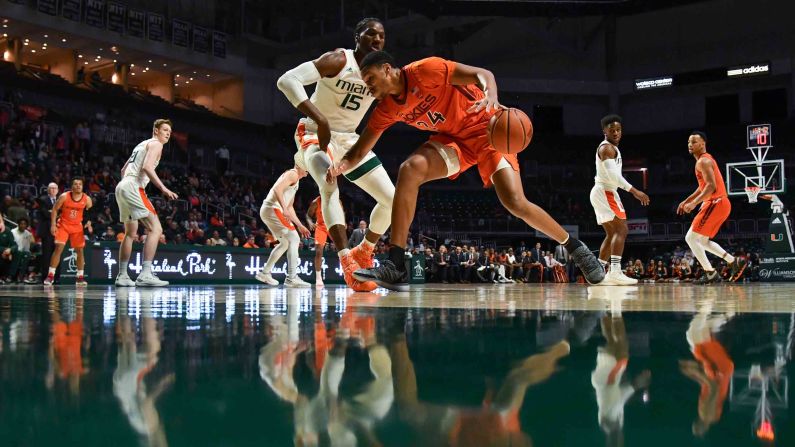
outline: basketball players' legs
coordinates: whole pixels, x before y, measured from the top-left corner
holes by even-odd
[[[151,262],[154,258],[159,242],[160,237],[163,231],[158,217],[155,213],[151,213],[140,220],[147,232],[147,236],[144,243],[143,256],[144,263]]]
[[[570,235],[543,209],[528,201],[524,194],[520,176],[507,163],[503,166],[498,166],[498,170],[492,174],[491,178],[499,199],[502,204],[511,214],[522,219],[530,226],[546,234],[560,243],[565,242]]]
[[[55,268],[56,270],[61,260],[62,253],[65,247],[65,242],[56,242],[54,250],[50,260],[50,265],[49,267],[51,272],[54,272]]]
[[[709,240],[719,232],[723,223],[729,216],[731,209],[730,203],[726,200],[720,200],[705,204],[696,216],[685,238],[694,255],[708,275],[715,271],[708,259],[706,254],[707,250],[731,263],[735,260],[733,256],[729,254],[716,243]]]
[[[322,270],[323,256],[323,252],[326,244],[321,245],[318,243],[316,243],[315,249],[314,269],[319,278]]]
[[[459,159],[456,148],[449,146],[443,146],[434,142],[426,142],[411,154],[400,166],[393,202],[392,211],[390,243],[394,246],[405,249],[409,228],[415,214],[419,187],[424,183],[454,175],[459,171]]]
[[[619,260],[622,257],[628,229],[626,222],[627,221],[616,216],[613,220],[601,223],[606,232],[606,236],[600,248],[599,258],[606,262],[611,262],[611,256],[617,256]]]
[[[124,223],[124,227],[125,235],[120,245],[119,256],[121,263],[126,266],[131,256],[133,242],[138,230],[138,221],[134,220],[130,220],[125,222]],[[126,274],[126,270],[123,269],[119,271]]]
[[[350,172],[344,175],[369,195],[377,202],[372,211],[370,217],[370,224],[365,236],[365,238],[369,243],[374,244],[378,241],[379,237],[385,233],[390,226],[392,210],[393,200],[395,193],[395,187],[386,171],[375,156],[360,165],[360,167],[364,167],[369,162],[375,163],[377,160],[378,166],[366,173],[360,176],[357,173],[357,167]]]
[[[337,183],[330,183],[326,182],[325,177],[328,170],[332,163],[328,154],[320,149],[318,145],[314,144],[304,149],[304,159],[309,173],[317,185],[320,193],[321,199],[322,212],[330,235],[338,252],[339,251],[346,248],[348,242],[344,214],[339,197],[339,191]]]

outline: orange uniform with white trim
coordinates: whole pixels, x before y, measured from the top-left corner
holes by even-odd
[[[329,235],[328,230],[325,224],[322,212],[321,197],[318,197],[313,200],[312,204],[316,204],[315,218],[316,226],[314,232],[314,236],[316,245],[324,245],[327,241]]]
[[[704,152],[699,159],[706,157],[712,161],[712,168],[715,185],[715,191],[703,203],[691,226],[692,231],[712,239],[719,231],[721,227],[730,214],[731,210],[731,204],[728,198],[723,177],[716,161],[710,154]],[[696,167],[695,172],[700,191],[707,185],[704,178]]]
[[[457,63],[436,57],[431,57],[408,64],[401,69],[406,83],[404,96],[400,98],[389,96],[380,101],[370,117],[367,126],[373,132],[380,133],[399,121],[422,130],[436,132],[428,142],[437,147],[448,165],[448,178],[453,179],[471,167],[477,165],[484,187],[492,186],[491,175],[508,164],[514,171],[519,172],[517,154],[503,154],[497,151],[489,144],[487,131],[489,120],[497,111],[468,112],[475,102],[485,97],[485,93],[474,85],[454,85],[450,83]]]
[[[73,248],[83,248],[85,245],[85,239],[83,229],[83,213],[87,205],[88,198],[85,193],[81,194],[80,200],[74,200],[71,192],[64,193],[65,199],[60,209],[60,214],[56,226],[55,242],[58,244],[66,244],[67,239]]]

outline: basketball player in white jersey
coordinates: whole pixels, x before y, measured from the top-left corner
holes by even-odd
[[[361,188],[377,201],[370,217],[370,226],[361,244],[349,251],[344,213],[340,202],[338,184],[326,182],[325,175],[334,160],[340,160],[358,139],[356,129],[372,103],[374,98],[361,78],[359,63],[367,54],[383,49],[385,35],[381,20],[374,18],[365,18],[358,23],[355,29],[356,50],[340,49],[326,53],[314,61],[308,61],[288,71],[279,78],[277,85],[294,106],[307,117],[299,121],[295,137],[299,153],[303,155],[306,167],[320,189],[323,216],[340,259],[347,285],[357,291],[370,291],[376,287],[376,283],[356,281],[351,274],[359,268],[373,267],[372,255],[375,244],[390,225],[394,185],[377,157],[372,153],[343,173],[347,179]],[[316,84],[314,93],[309,99],[303,86]]]
[[[303,161],[300,153],[295,153],[295,167],[286,171],[279,177],[270,190],[260,209],[260,217],[280,243],[271,252],[263,269],[255,276],[257,280],[272,286],[278,286],[279,282],[272,277],[271,272],[275,264],[284,253],[288,254],[287,260],[288,266],[285,287],[308,287],[312,285],[304,281],[297,275],[296,270],[299,263],[298,247],[300,242],[298,231],[304,237],[309,237],[310,233],[298,218],[293,206],[294,198],[299,186],[300,179],[306,177],[307,172],[303,166]]]
[[[164,144],[169,141],[172,130],[172,122],[167,119],[159,119],[154,122],[152,138],[143,141],[136,146],[121,171],[122,179],[116,187],[115,194],[120,213],[120,220],[124,225],[125,235],[119,250],[119,260],[120,270],[115,282],[116,286],[145,286],[156,287],[169,285],[167,281],[160,280],[152,271],[152,262],[163,230],[156,212],[144,191],[150,181],[158,188],[167,199],[174,200],[179,196],[167,188],[159,178],[155,170],[160,160]],[[134,283],[129,276],[127,269],[132,250],[133,238],[137,235],[139,220],[148,231],[143,250],[143,269]]]
[[[595,158],[596,168],[595,185],[590,192],[590,200],[595,212],[597,222],[606,230],[606,237],[600,247],[599,259],[603,267],[610,263],[610,269],[604,280],[600,285],[630,285],[638,283],[637,279],[629,278],[622,272],[621,259],[628,230],[625,211],[618,193],[619,188],[629,192],[645,206],[649,205],[649,197],[643,192],[632,186],[622,175],[622,158],[618,146],[623,132],[621,116],[616,115],[608,115],[601,119],[601,124],[605,139],[598,147]]]

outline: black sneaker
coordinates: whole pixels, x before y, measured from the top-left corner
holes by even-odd
[[[572,243],[579,243],[579,247],[570,252],[572,259],[582,272],[586,281],[593,286],[603,281],[605,277],[605,271],[598,259],[585,244],[580,241],[576,240]]]
[[[736,257],[733,263],[730,264],[730,275],[729,280],[733,282],[737,282],[744,271],[747,264],[743,259],[741,264],[741,258]]]
[[[404,292],[409,291],[408,276],[408,271],[399,271],[396,267],[394,263],[389,260],[383,260],[379,266],[368,269],[361,269],[357,270],[353,273],[353,277],[360,281],[372,281],[382,287],[395,291]]]
[[[720,277],[719,273],[715,270],[710,273],[705,273],[699,278],[693,281],[694,284],[703,285],[715,283],[720,281]]]

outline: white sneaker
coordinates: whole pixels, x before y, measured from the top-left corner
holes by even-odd
[[[150,273],[143,273],[139,275],[135,282],[135,286],[142,287],[159,287],[168,286],[170,282],[159,279],[154,273],[148,272]]]
[[[136,284],[129,276],[125,274],[126,275],[118,275],[115,281],[115,285],[118,287],[134,287]]]
[[[285,287],[290,288],[297,288],[310,287],[313,285],[305,281],[296,275],[291,277],[289,275],[285,280],[285,284],[284,282]]]
[[[261,282],[271,286],[278,286],[279,282],[273,278],[271,274],[260,271],[255,275],[255,279]]]
[[[636,285],[638,282],[638,280],[627,276],[622,272],[617,270],[611,270],[606,274],[605,280],[609,280],[613,282],[613,285],[619,285],[623,286],[630,285]]]

